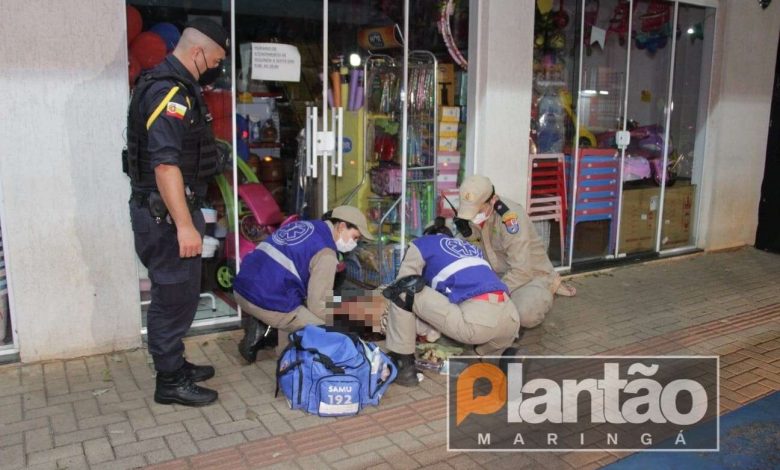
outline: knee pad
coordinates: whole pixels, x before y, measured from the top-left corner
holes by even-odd
[[[411,275],[398,279],[385,288],[382,293],[384,297],[388,299],[404,310],[411,312],[414,300],[414,294],[420,292],[425,286],[425,280],[420,275]],[[401,294],[405,294],[405,299],[401,298]]]

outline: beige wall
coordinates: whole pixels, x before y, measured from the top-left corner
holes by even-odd
[[[713,68],[706,152],[703,172],[699,247],[713,250],[754,243],[761,184],[763,177],[778,39],[780,32],[780,1],[773,2],[765,11],[755,2],[720,1],[720,5]]]
[[[61,2],[39,0],[0,0],[0,108],[5,113],[0,131],[0,172],[4,223],[3,241],[8,259],[9,285],[22,361],[26,362],[50,358],[60,358],[140,346],[140,314],[137,271],[126,202],[130,193],[127,180],[121,171],[120,155],[127,100],[127,69],[125,11],[124,1],[76,0]]]
[[[529,150],[530,114],[532,94],[532,84],[534,0],[472,0],[470,4],[469,71],[469,98],[467,140],[467,173],[479,173],[491,178],[499,194],[524,205],[527,183],[526,178]]]

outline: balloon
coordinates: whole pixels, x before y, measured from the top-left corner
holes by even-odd
[[[140,13],[135,7],[128,5],[126,7],[127,29],[127,39],[129,44],[141,33],[143,26],[143,21]]]
[[[174,49],[180,38],[180,33],[177,27],[171,23],[163,22],[162,23],[158,23],[149,29],[149,31],[157,33],[166,43],[167,52],[170,52]]]
[[[156,33],[149,31],[140,33],[131,44],[129,49],[130,55],[134,56],[144,70],[152,68],[164,60],[167,53],[165,41]]]

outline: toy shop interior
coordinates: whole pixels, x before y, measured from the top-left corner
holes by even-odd
[[[212,180],[204,214],[208,225],[203,250],[202,301],[193,327],[216,328],[233,324],[240,319],[229,291],[241,258],[287,220],[318,218],[337,205],[351,204],[365,211],[377,242],[362,244],[340,262],[340,276],[361,287],[374,287],[394,279],[404,243],[421,232],[438,215],[453,216],[448,200],[455,205],[465,146],[466,62],[468,39],[468,0],[410,2],[406,12],[403,1],[369,0],[303,0],[289,3],[270,0],[201,0],[127,0],[130,89],[140,74],[160,63],[175,46],[186,23],[196,17],[210,17],[234,35],[233,44],[215,84],[203,91],[211,115],[213,132],[232,156],[233,167]],[[150,280],[139,263],[142,315],[149,300]]]
[[[393,280],[405,245],[439,215],[453,218],[465,164],[470,3],[466,0],[405,1],[399,0],[198,0],[127,0],[130,89],[139,74],[159,64],[175,45],[186,22],[205,15],[226,27],[234,39],[218,80],[204,92],[215,134],[232,156],[233,167],[213,180],[204,212],[208,225],[203,252],[202,301],[194,327],[211,328],[234,324],[240,319],[229,291],[241,258],[289,218],[318,218],[336,205],[351,204],[365,212],[378,240],[363,243],[340,262],[340,275],[355,285],[372,288]],[[641,257],[694,249],[698,191],[704,162],[704,132],[716,10],[679,1],[651,0],[535,0],[533,43],[522,47],[533,48],[531,122],[528,153],[518,153],[517,179],[528,179],[524,205],[555,266],[564,271],[624,258]],[[148,304],[150,284],[141,266],[141,304]]]
[[[534,27],[533,96],[526,207],[532,221],[551,220],[551,224],[535,226],[547,243],[553,264],[585,267],[612,259],[688,250],[695,245],[696,190],[704,160],[704,134],[715,9],[677,2],[658,0],[537,0]]]

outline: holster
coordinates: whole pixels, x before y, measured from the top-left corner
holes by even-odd
[[[147,207],[150,213],[150,215],[156,219],[163,219],[167,217],[169,213],[168,209],[161,195],[158,191],[152,191],[148,192],[134,192],[132,197],[138,205]],[[188,209],[192,212],[199,210],[203,205],[203,201],[201,197],[192,195],[186,198]]]

